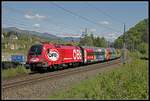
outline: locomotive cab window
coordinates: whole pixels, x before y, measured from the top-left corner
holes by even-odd
[[[41,45],[33,45],[30,50],[29,55],[41,55],[43,46]]]

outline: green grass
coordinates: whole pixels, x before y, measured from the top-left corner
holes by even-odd
[[[128,64],[123,65],[119,68],[110,70],[97,75],[96,77],[93,77],[90,79],[83,81],[80,83],[73,86],[68,90],[64,90],[56,93],[55,94],[48,97],[50,99],[103,99],[101,100],[106,99],[104,100],[112,99],[116,100],[117,99],[123,100],[128,99],[148,99],[148,61],[144,60],[136,59],[134,58],[132,62]]]
[[[9,78],[14,77],[18,75],[25,74],[30,72],[30,70],[25,68],[26,67],[20,66],[19,66],[15,68],[11,68],[4,70],[2,70],[2,78]]]

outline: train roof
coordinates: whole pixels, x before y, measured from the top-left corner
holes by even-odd
[[[81,46],[79,47],[86,48],[90,48],[97,49],[101,48],[102,49],[106,49],[103,47],[98,47],[86,46]]]

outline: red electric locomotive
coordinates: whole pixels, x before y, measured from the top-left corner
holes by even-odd
[[[43,69],[47,69],[54,68],[54,69],[62,67],[62,65],[67,65],[72,66],[77,65],[82,63],[82,55],[80,47],[76,46],[70,46],[60,45],[56,45],[48,43],[43,43],[41,44],[37,44],[32,46],[30,49],[28,53],[27,62],[28,67],[32,70],[30,71],[34,71]]]
[[[112,53],[112,48],[100,48],[96,47],[78,46],[60,45],[58,45],[47,43],[43,43],[39,44],[32,45],[28,53],[26,67],[31,69],[31,71],[41,71],[41,69],[50,69],[51,71],[51,68],[55,69],[59,69],[62,67],[74,67],[83,64],[85,64],[99,62],[107,60],[115,59],[117,55],[115,54],[117,53],[113,52]],[[116,50],[114,49],[113,49],[114,52]]]

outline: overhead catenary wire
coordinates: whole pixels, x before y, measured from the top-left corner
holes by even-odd
[[[12,22],[12,20],[10,19],[6,19],[1,23],[8,25],[5,23],[7,22],[8,23],[12,25],[16,24],[17,25],[21,25],[21,26],[29,28],[29,26],[21,22],[22,23],[18,23],[18,21]],[[14,20],[13,19],[13,21],[14,21]],[[5,21],[6,21],[6,22],[5,22]]]
[[[8,23],[12,25],[16,25],[14,24],[27,28],[32,28],[28,25],[23,23],[25,22],[23,21],[19,21],[18,23],[17,19],[11,17],[11,19],[6,19],[2,22],[3,24],[6,20],[7,22]],[[76,35],[67,35],[65,31],[60,31],[62,30],[59,31],[55,29],[51,29],[50,32],[45,32],[47,31],[44,32],[41,30],[37,28],[33,28],[37,30],[33,30],[36,31],[45,33],[52,34],[51,32],[54,32],[58,34],[58,35],[55,34],[56,36],[68,36],[68,37],[71,36],[80,36],[75,34]],[[44,27],[48,28],[48,26],[41,26],[41,28],[46,28]],[[12,23],[12,21],[13,21],[13,22]],[[5,23],[5,24],[6,24],[7,23]],[[33,27],[34,27],[34,26],[33,25]],[[24,28],[23,27],[23,29],[24,29]],[[62,33],[62,34],[61,35],[61,33]],[[54,34],[53,34],[53,35],[54,35]]]
[[[77,16],[82,19],[87,21],[88,22],[93,23],[91,24],[97,25],[102,27],[111,29],[116,31],[119,32],[121,32],[117,30],[107,26],[107,28],[106,26],[102,26],[102,25],[96,22],[95,22],[92,20],[86,17],[80,15],[74,12],[72,12],[72,11],[65,8],[57,4],[52,2],[51,4],[65,11],[66,12],[67,12],[75,16]]]
[[[26,14],[24,11],[18,10],[11,7],[12,8],[8,7],[11,8],[8,10],[12,10],[17,12],[15,13]],[[45,22],[52,25],[55,25],[55,26],[66,30],[66,29],[59,26],[58,24],[54,23],[52,24],[52,23],[48,23],[48,21],[42,20]],[[49,19],[49,18],[46,20],[51,20],[49,21],[52,22],[54,21]],[[68,27],[67,31],[69,29],[71,31]]]
[[[80,16],[79,14],[77,14],[69,10],[66,9],[64,9],[70,12],[70,13],[72,13],[72,14],[76,14],[76,16],[78,16],[79,17],[80,16],[80,18],[82,18],[82,19],[86,19],[86,21],[87,21],[96,25],[104,27],[104,26],[102,26],[101,24],[94,22],[93,20],[90,20],[90,19],[83,16]],[[21,11],[21,10],[15,9],[11,7],[10,10],[14,10],[15,12],[22,14],[23,13],[26,14],[26,12],[25,11]],[[112,28],[108,27],[105,26],[105,28],[111,29],[111,30],[117,30]],[[58,24],[55,23],[52,23],[60,28],[62,28],[62,27],[58,26]],[[49,17],[48,20],[51,20],[51,22],[55,22],[49,18]],[[48,23],[48,21],[42,20],[45,21],[46,23]],[[57,4],[54,3],[56,6]],[[120,32],[120,31],[117,31],[117,32]],[[67,33],[64,31],[65,33]],[[70,26],[69,26],[70,27]],[[65,27],[66,28],[66,27]],[[64,29],[64,28],[63,29]],[[69,28],[70,29],[70,28]],[[68,30],[68,29],[67,29]],[[71,30],[70,30],[71,31]]]
[[[68,30],[72,31],[70,32],[74,32],[75,31],[69,29],[72,29],[70,28],[67,29],[67,27],[63,28],[62,29],[62,25],[61,28],[58,24],[54,23],[54,21],[47,17],[47,20],[48,20],[52,23],[48,23],[48,22],[49,21],[43,20],[45,22],[49,24],[54,25],[59,28],[63,30],[64,30],[65,34],[67,31]],[[6,6],[7,9],[12,11],[16,11],[14,12],[21,14],[26,14],[26,12],[24,11],[20,11],[22,10],[15,9],[11,7],[8,7]],[[63,25],[65,25],[64,23]],[[69,27],[70,27],[70,26],[69,25]],[[66,30],[66,31],[65,32],[65,30]]]
[[[15,22],[17,21],[13,22],[12,21],[11,19],[7,20],[9,19],[5,20],[8,21],[6,22],[12,25],[16,25],[14,24],[27,28],[31,28],[31,27],[27,25],[22,22],[17,22],[19,21]],[[59,31],[57,30],[51,29],[52,32],[58,33],[58,34],[62,32],[63,31]],[[38,31],[43,32],[41,30],[37,28],[38,29],[33,31]],[[42,26],[40,26],[43,27],[44,29],[45,25],[44,27]],[[4,22],[3,21],[3,23],[4,23]],[[47,27],[48,26],[46,26],[46,27]]]
[[[97,11],[110,18],[110,20],[111,18],[113,22],[114,20],[118,23],[122,25],[125,23],[121,21],[121,20],[114,17],[110,15],[102,10],[95,6],[91,5],[91,3],[87,2],[87,5],[92,7],[93,8]]]

